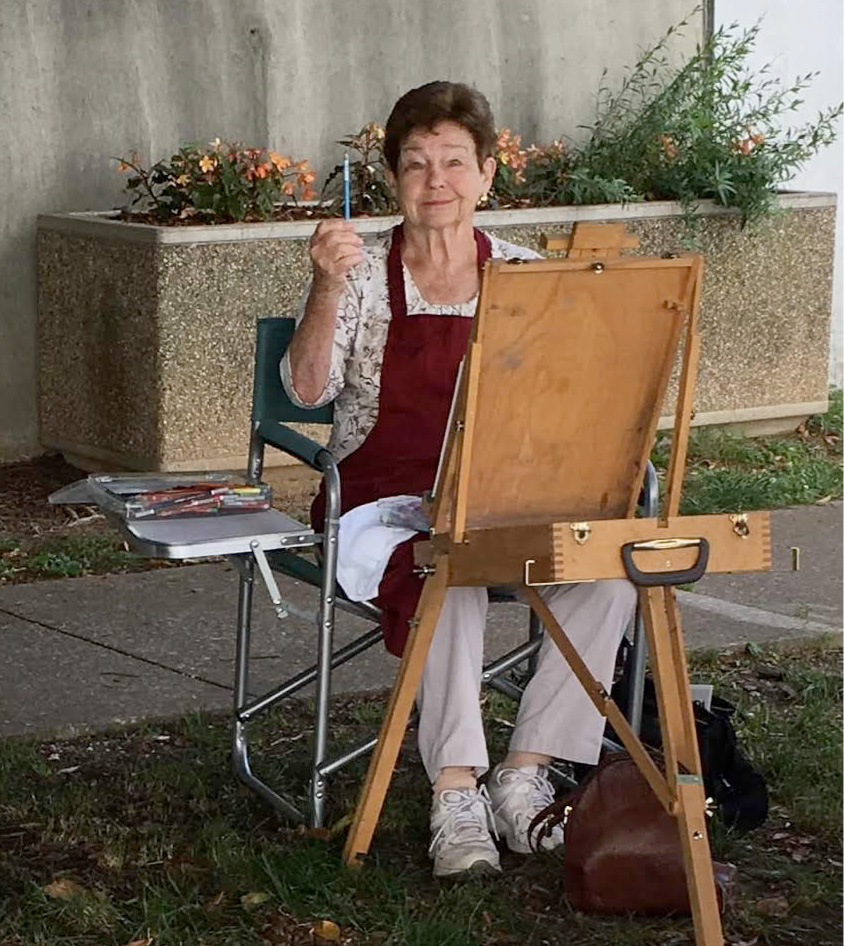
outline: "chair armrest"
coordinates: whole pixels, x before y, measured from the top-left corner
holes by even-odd
[[[276,421],[261,421],[256,425],[255,434],[261,441],[296,457],[313,469],[324,472],[327,465],[336,465],[336,461],[326,447],[285,425]]]

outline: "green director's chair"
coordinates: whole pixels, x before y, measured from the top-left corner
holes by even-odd
[[[248,472],[251,483],[262,478],[265,449],[269,446],[285,452],[323,475],[327,501],[324,533],[308,537],[302,548],[317,547],[316,561],[286,547],[265,553],[259,548],[235,561],[240,574],[235,682],[235,716],[232,755],[236,775],[285,817],[306,821],[315,829],[324,825],[327,782],[334,772],[373,750],[377,736],[334,758],[329,753],[331,675],[334,670],[382,641],[378,609],[370,604],[349,601],[336,582],[341,483],[336,459],[325,447],[286,425],[299,422],[332,424],[332,405],[306,411],[288,399],[280,381],[279,364],[296,328],[292,318],[266,318],[258,321]],[[253,774],[249,756],[248,725],[261,713],[314,682],[315,686],[315,722],[306,811]],[[279,618],[291,612],[315,624],[316,663],[256,699],[248,697],[252,605],[256,569],[266,585]],[[510,672],[524,665],[530,674],[542,640],[542,625],[531,611],[526,641],[483,668],[482,681],[518,701],[523,690]],[[637,732],[641,716],[646,656],[639,618],[624,663],[620,703]],[[307,583],[320,591],[316,612],[304,612],[282,598],[274,577],[276,573]],[[371,621],[372,628],[341,648],[334,649],[334,616],[337,608]],[[643,516],[655,516],[658,500],[655,470],[649,463],[640,504]],[[514,601],[513,595],[491,588],[490,601]]]

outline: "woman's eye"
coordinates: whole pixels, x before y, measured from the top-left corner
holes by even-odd
[[[454,158],[449,161],[449,166],[453,167],[457,167],[462,166],[463,163],[461,159],[457,158]]]
[[[405,164],[405,170],[413,171],[422,169],[424,166],[421,161],[413,161]]]

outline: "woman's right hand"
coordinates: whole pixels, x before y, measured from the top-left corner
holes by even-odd
[[[350,269],[363,261],[363,240],[356,232],[351,222],[339,219],[321,220],[310,240],[310,256],[312,263],[314,288],[323,291],[342,292],[345,285],[345,278]]]

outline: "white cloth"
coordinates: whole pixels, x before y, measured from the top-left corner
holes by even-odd
[[[382,520],[383,507],[387,500],[381,500],[356,507],[341,515],[338,524],[338,551],[337,580],[345,593],[352,601],[369,601],[377,596],[378,588],[393,550],[400,544],[417,533],[414,529],[385,525]],[[413,497],[400,496],[393,499],[404,502]]]

